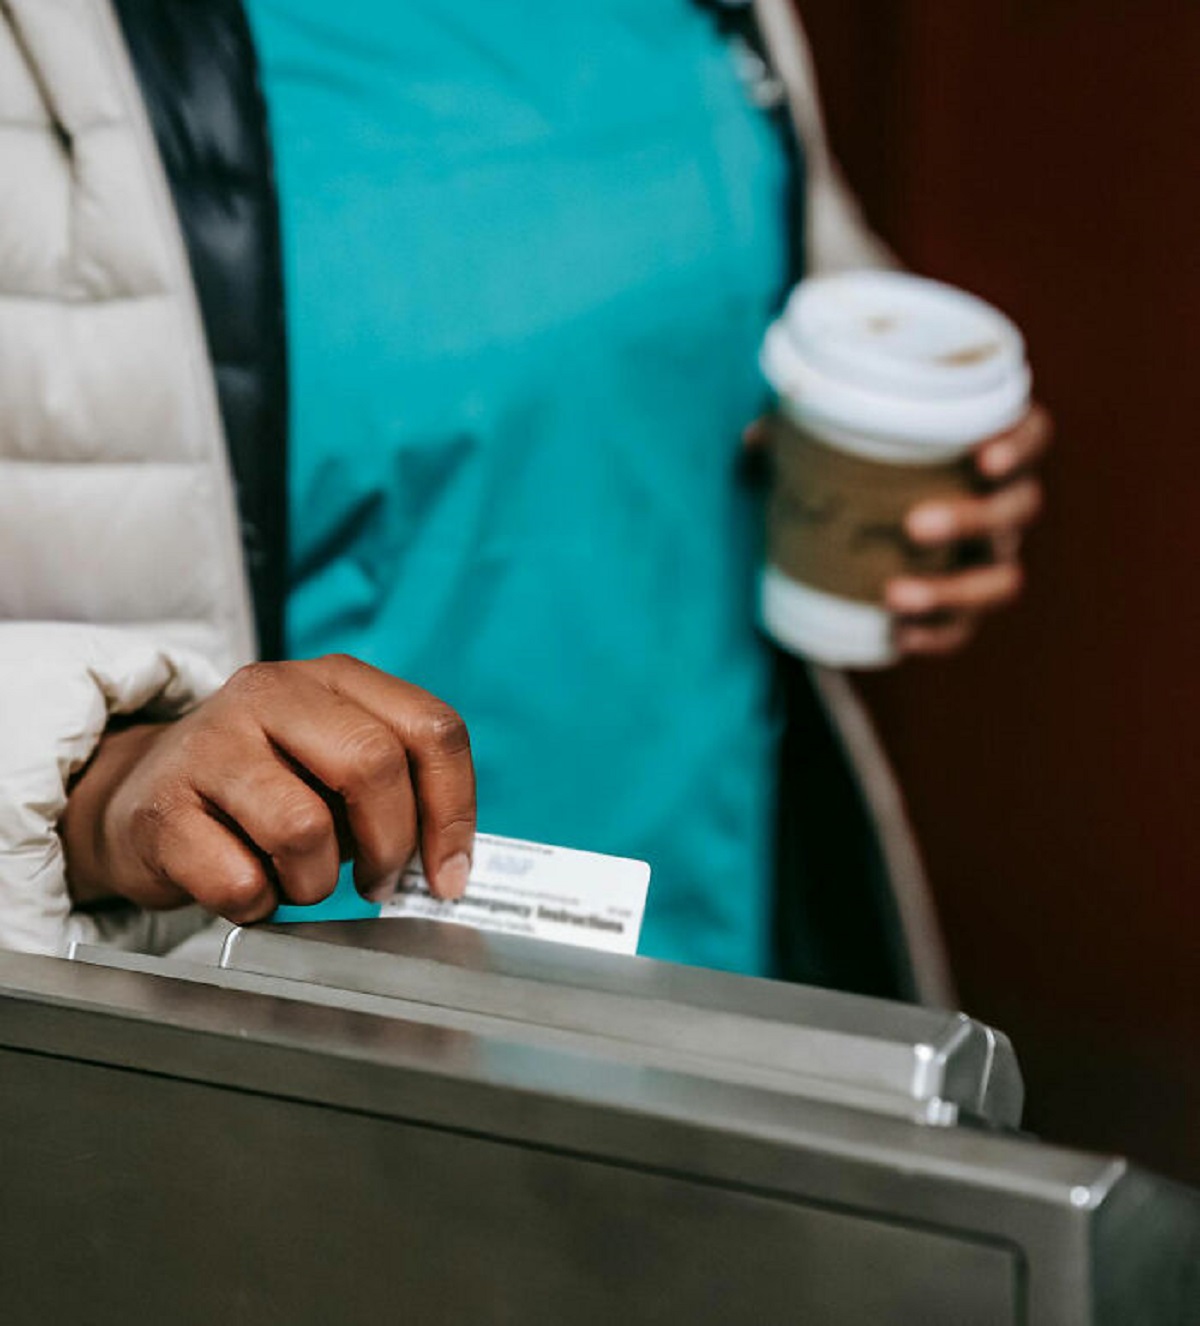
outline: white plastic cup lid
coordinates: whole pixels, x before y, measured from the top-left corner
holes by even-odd
[[[1031,381],[1022,335],[1010,320],[988,303],[952,286],[902,273],[886,271],[863,271],[809,279],[799,284],[765,339],[760,362],[768,381],[791,411],[806,420],[876,440],[885,449],[890,441],[906,452],[915,447],[964,448],[1015,424],[1028,407]]]

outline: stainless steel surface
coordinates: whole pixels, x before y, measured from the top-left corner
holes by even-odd
[[[642,1043],[593,1031],[573,1030],[411,999],[307,982],[296,978],[199,965],[77,943],[70,954],[75,960],[122,970],[141,972],[222,988],[269,994],[282,998],[391,1017],[411,1018],[428,1025],[497,1037],[520,1044],[580,1054],[613,1062],[684,1072],[782,1092],[835,1101],[860,1108],[892,1112],[924,1122],[949,1123],[957,1117],[957,1108],[935,1097],[922,1101],[897,1100],[874,1091],[774,1066],[720,1058],[664,1044]]]
[[[129,1322],[134,1313],[147,1322],[348,1323],[396,1320],[420,1323],[813,1322],[1000,1326],[1016,1321],[1017,1270],[1012,1252],[923,1230],[873,1223],[748,1191],[727,1191],[677,1176],[591,1162],[361,1115],[334,1115],[306,1104],[224,1092],[42,1058],[22,1067],[5,1121],[44,1135],[66,1128],[82,1154],[107,1153],[111,1162],[61,1186],[54,1210],[58,1233],[84,1249],[70,1259],[88,1275],[46,1277],[47,1258],[30,1221],[7,1240],[7,1290],[23,1308],[8,1322]],[[46,1209],[41,1176],[23,1167],[9,1184],[8,1201]],[[125,1177],[169,1156],[171,1180],[148,1201]],[[937,1263],[942,1296],[930,1303],[920,1269]],[[94,1103],[84,1120],[68,1102],[82,1093]],[[830,1295],[830,1265],[842,1268],[843,1286]],[[107,1275],[93,1253],[98,1242],[111,1261]],[[13,1068],[0,1050],[0,1074]]]
[[[402,1314],[411,1321],[813,1323],[1171,1326],[1200,1321],[1188,1268],[1200,1254],[1200,1218],[1194,1197],[1131,1170],[1122,1161],[1073,1153],[996,1131],[931,1127],[799,1096],[542,1048],[445,1026],[139,972],[0,954],[0,1137],[3,1147],[1,1282],[7,1322],[365,1322]]]
[[[846,1080],[846,1076],[820,1077],[824,1065],[816,1055],[804,1072],[772,1062],[765,1053],[756,1061],[747,1045],[737,1057],[726,1058],[706,1047],[701,1051],[674,1042],[670,1034],[671,1005],[662,1004],[652,1010],[668,1034],[654,1038],[655,1026],[634,1028],[641,1040],[631,1040],[622,1022],[604,1018],[605,1009],[594,1010],[585,1030],[572,1023],[558,991],[544,985],[522,999],[530,1018],[537,1013],[537,1000],[552,1002],[547,1018],[559,1026],[514,1017],[510,999],[506,1007],[504,985],[488,998],[488,978],[468,977],[466,992],[442,981],[436,995],[443,1003],[429,1003],[431,981],[422,981],[423,969],[406,967],[403,980],[391,983],[421,998],[373,992],[234,967],[216,968],[77,944],[71,956],[93,964],[172,977],[229,989],[238,989],[387,1016],[413,1018],[429,1024],[622,1063],[685,1072],[912,1118],[929,1123],[947,1124],[956,1121],[959,1107],[936,1096],[915,1097],[885,1093],[873,1085]],[[289,943],[284,955],[289,961],[262,965],[292,971],[305,970]],[[440,931],[445,927],[427,926],[417,936]],[[914,1060],[927,1051],[923,1046],[913,1049]],[[500,1008],[501,1013],[476,1011],[481,1007]]]
[[[236,929],[227,940],[221,963],[226,968],[506,1019],[527,1027],[601,1037],[641,1062],[701,1072],[939,1124],[953,1124],[962,1113],[998,1125],[1017,1125],[1024,1095],[1019,1070],[1007,1037],[962,1015],[643,960],[620,957],[423,921],[389,920]]]

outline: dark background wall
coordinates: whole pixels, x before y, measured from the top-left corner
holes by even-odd
[[[991,625],[971,652],[955,662],[911,664],[866,685],[901,773],[936,885],[966,1008],[1013,1035],[1030,1087],[1029,1124],[1051,1138],[1129,1153],[1156,1167],[1200,1183],[1200,556],[1200,98],[1200,4],[1165,0],[799,0],[817,52],[835,144],[874,221],[912,268],[975,289],[1011,313],[1028,335],[1040,396],[1054,408],[1061,439],[1047,471],[1051,504],[1029,550],[1030,588],[1021,608]]]

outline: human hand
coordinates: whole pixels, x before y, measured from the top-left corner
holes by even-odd
[[[355,884],[364,895],[377,901],[392,894],[411,855],[419,845],[432,890],[442,897],[460,897],[467,883],[475,829],[474,773],[466,727],[454,711],[426,692],[344,655],[309,661],[257,664],[241,669],[213,696],[176,723],[136,726],[110,733],[71,791],[61,825],[69,886],[77,904],[116,896],[155,910],[194,902],[238,924],[263,919],[281,902],[313,904],[334,891],[341,860],[353,859]]]
[[[1053,435],[1052,419],[1045,408],[1036,404],[1013,430],[984,442],[975,452],[977,468],[988,489],[984,494],[921,503],[908,514],[905,533],[918,545],[932,549],[960,544],[981,544],[989,551],[986,562],[942,576],[894,578],[886,588],[886,606],[897,615],[896,644],[902,655],[948,654],[961,648],[973,637],[985,615],[1016,600],[1024,583],[1020,555],[1023,534],[1039,513],[1043,502],[1042,485],[1030,472],[1048,449]]]

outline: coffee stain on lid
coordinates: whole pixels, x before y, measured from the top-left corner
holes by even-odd
[[[1000,347],[996,341],[990,341],[983,344],[967,347],[938,356],[934,362],[947,367],[968,367],[981,363],[994,356],[999,351]]]
[[[874,335],[884,335],[895,329],[900,319],[892,315],[877,315],[867,320],[866,327],[869,332]]]

